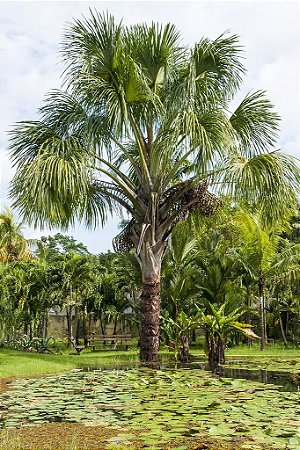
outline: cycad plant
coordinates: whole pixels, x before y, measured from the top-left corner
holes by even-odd
[[[162,329],[166,334],[174,350],[175,360],[176,362],[180,361],[186,363],[190,361],[189,346],[189,336],[192,331],[199,327],[199,320],[195,317],[191,317],[182,310],[174,319],[166,314],[162,316]]]
[[[213,40],[204,38],[191,47],[184,46],[174,25],[140,24],[128,27],[116,22],[112,16],[91,12],[87,19],[75,20],[65,31],[61,50],[66,64],[64,90],[50,92],[40,112],[40,121],[20,122],[11,133],[11,156],[16,168],[16,175],[12,183],[11,193],[20,211],[31,223],[66,226],[80,219],[92,227],[104,222],[109,212],[122,210],[128,213],[129,223],[114,241],[115,251],[125,251],[134,248],[142,273],[140,358],[145,363],[156,362],[159,348],[160,286],[161,265],[174,225],[196,209],[206,216],[211,216],[220,203],[208,188],[222,189],[237,197],[261,203],[268,218],[281,214],[283,199],[287,205],[294,201],[294,188],[298,180],[298,170],[292,158],[274,150],[279,119],[263,92],[250,93],[234,111],[230,111],[233,98],[240,86],[245,70],[242,63],[242,52],[237,36],[222,35]]]
[[[235,308],[233,303],[227,302],[218,307],[209,302],[205,302],[208,310],[206,312],[199,310],[199,321],[206,334],[206,350],[209,362],[210,369],[214,372],[218,369],[219,365],[225,363],[225,352],[227,340],[232,332],[236,330],[251,338],[259,338],[251,329],[251,325],[245,323],[239,322],[239,318],[245,313],[245,309],[240,307]]]

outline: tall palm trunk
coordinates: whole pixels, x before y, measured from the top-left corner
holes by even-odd
[[[140,328],[141,332],[140,345],[140,361],[145,364],[156,364],[159,360],[158,356],[160,336],[160,307],[161,303],[160,294],[160,279],[162,258],[165,247],[165,243],[151,247],[147,241],[143,246],[143,247],[140,257],[141,270],[142,274],[142,290],[140,298],[141,306],[141,311]]]
[[[284,345],[287,346],[288,344],[285,333],[283,324],[282,319],[281,311],[279,311],[279,318],[280,328],[283,340],[284,340]]]
[[[72,330],[72,337],[75,341],[78,346],[79,342],[79,338],[78,334],[79,330],[79,323],[80,319],[79,314],[79,309],[78,305],[75,305],[74,308],[74,316]]]
[[[33,324],[31,320],[29,323],[29,336],[31,341],[33,338],[34,333],[33,332]]]
[[[220,369],[220,365],[225,364],[225,355],[226,339],[223,337],[216,335],[206,336],[207,342],[209,367],[212,372],[215,373]]]
[[[190,355],[189,350],[190,342],[189,333],[181,338],[181,344],[180,359],[182,363],[189,363],[190,361]]]
[[[286,337],[288,337],[289,329],[289,324],[290,320],[289,315],[290,317],[289,312],[290,311],[286,311],[286,320],[285,333]]]
[[[48,309],[45,310],[44,319],[43,336],[44,339],[46,340],[48,336],[48,328],[49,320]]]
[[[144,363],[154,363],[158,362],[159,338],[160,316],[160,282],[153,277],[153,280],[148,280],[143,282],[143,285],[141,297],[141,328],[140,351],[140,360]]]
[[[246,283],[245,284],[246,293],[245,298],[245,304],[248,309],[249,307],[249,312],[247,313],[246,314],[246,322],[249,323],[250,323],[251,320],[250,315],[251,317],[250,310],[251,306],[251,297],[250,288],[250,284]],[[251,347],[252,345],[252,340],[249,336],[247,339],[247,343],[248,347]]]
[[[266,318],[265,298],[264,293],[264,284],[262,279],[260,277],[258,287],[258,291],[260,302],[260,312],[261,332],[261,336],[260,347],[262,351],[263,349],[264,351],[267,340]]]
[[[87,337],[90,333],[88,332],[87,319],[87,314],[88,316],[87,310],[87,306],[85,305],[82,312],[82,322],[83,334],[84,344],[86,347],[88,343],[88,339]]]
[[[113,331],[113,335],[117,334],[118,317],[117,313],[114,318],[114,324]]]
[[[71,349],[73,345],[72,344],[73,339],[74,341],[73,332],[73,327],[72,318],[73,306],[71,305],[70,304],[67,308],[67,319],[68,337],[68,345],[69,349]]]
[[[29,324],[26,318],[25,320],[23,329],[23,333],[26,335],[28,335],[28,332]]]

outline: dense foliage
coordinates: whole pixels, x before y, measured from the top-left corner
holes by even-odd
[[[271,229],[263,225],[257,213],[250,213],[239,207],[230,205],[224,198],[222,210],[214,217],[213,221],[197,217],[178,225],[170,241],[162,272],[162,301],[161,342],[174,351],[177,359],[187,362],[190,358],[189,347],[195,339],[204,346],[213,368],[216,363],[225,361],[225,346],[259,337],[264,338],[264,347],[268,342],[281,341],[286,345],[298,345],[300,312],[299,277],[300,245],[292,237],[296,222],[294,218]],[[1,293],[0,298],[2,343],[17,342],[18,337],[26,335],[31,339],[40,338],[45,341],[48,337],[49,311],[66,312],[67,324],[64,337],[68,343],[84,341],[87,334],[98,327],[100,334],[130,331],[139,339],[141,277],[139,268],[133,255],[111,253],[91,255],[83,245],[78,243],[72,238],[59,234],[31,243],[31,259],[3,261],[0,266]],[[25,240],[20,231],[19,240]],[[29,348],[25,338],[24,347]]]

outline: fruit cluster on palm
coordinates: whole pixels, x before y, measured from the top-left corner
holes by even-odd
[[[124,210],[131,220],[114,242],[115,249],[121,252],[134,248],[142,273],[140,358],[145,363],[156,361],[159,344],[160,289],[161,265],[173,227],[195,210],[210,217],[219,205],[218,193],[225,191],[237,198],[243,197],[248,202],[260,202],[267,218],[281,215],[282,201],[293,202],[295,185],[298,181],[298,170],[292,158],[273,150],[278,126],[278,117],[262,91],[249,94],[234,111],[230,112],[232,101],[240,86],[245,69],[242,64],[242,53],[237,36],[223,35],[214,40],[204,38],[190,48],[183,45],[178,32],[173,25],[141,24],[130,27],[115,22],[113,17],[91,12],[89,19],[74,21],[65,32],[62,49],[66,65],[64,90],[51,92],[41,110],[40,121],[19,123],[11,134],[11,155],[17,170],[12,185],[11,194],[15,199],[15,205],[26,218],[37,225],[42,224],[67,226],[77,219],[84,220],[90,227],[104,222],[109,212]]]

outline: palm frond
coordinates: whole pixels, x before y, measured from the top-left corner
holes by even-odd
[[[113,16],[106,14],[103,15],[95,11],[90,10],[90,19],[75,20],[74,23],[66,27],[62,44],[62,54],[67,66],[65,73],[66,79],[74,82],[79,74],[85,72],[97,75],[100,79],[107,80],[112,77],[117,62],[120,45],[122,37],[122,27],[121,23],[116,23]]]
[[[242,200],[261,207],[264,213],[265,222],[279,221],[283,219],[284,214],[290,214],[295,207],[296,203],[296,196],[299,189],[299,168],[294,158],[278,151],[268,153],[260,154],[251,158],[241,157],[237,157],[225,163],[226,168],[222,174],[221,170],[216,178],[222,185],[222,191],[227,194],[238,200]]]
[[[90,153],[95,151],[102,153],[104,148],[107,154],[111,152],[111,135],[113,132],[109,126],[109,122],[102,112],[92,107],[86,105],[82,102],[75,95],[59,90],[54,90],[46,97],[44,105],[39,109],[42,121],[50,130],[56,130],[57,134],[63,137],[72,135],[84,142],[86,147],[90,149]]]
[[[174,25],[169,23],[164,26],[153,22],[150,26],[143,24],[131,27],[128,34],[131,45],[133,49],[133,55],[139,62],[144,71],[151,89],[155,92],[160,88],[166,84],[167,80],[170,76],[175,65],[178,67],[182,54],[182,48],[179,43],[179,34]]]
[[[238,42],[238,35],[228,36],[224,34],[213,40],[205,38],[195,45],[192,56],[195,66],[195,78],[197,82],[197,86],[198,92],[204,92],[207,98],[216,99],[216,95],[219,101],[220,96],[225,99],[230,98],[237,90],[242,80],[242,75],[246,72],[241,62],[242,54],[242,49]]]
[[[243,149],[243,153],[250,155],[260,153],[265,149],[274,145],[276,141],[278,133],[279,117],[274,111],[273,106],[270,101],[266,98],[264,91],[257,91],[252,94],[248,94],[235,111],[230,118],[230,122],[234,131],[238,149]]]
[[[29,125],[25,124],[18,128],[18,135],[14,134],[12,140],[13,156],[14,162],[18,169],[11,191],[11,196],[16,198],[14,204],[29,221],[42,224],[49,220],[50,225],[57,225],[61,222],[64,227],[69,223],[73,223],[83,200],[89,192],[91,174],[86,157],[86,153],[79,139],[75,136],[62,137],[53,129],[40,122],[37,122]]]

